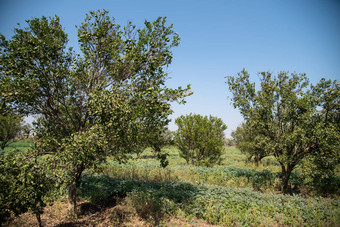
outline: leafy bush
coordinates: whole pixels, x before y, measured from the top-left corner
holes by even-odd
[[[149,182],[132,179],[126,179],[126,180],[115,178],[111,178],[105,175],[96,175],[86,174],[82,177],[79,189],[81,197],[88,199],[90,202],[97,203],[103,202],[111,199],[115,197],[124,197],[128,204],[136,210],[140,217],[157,225],[160,221],[169,216],[175,214],[184,204],[188,203],[195,193],[196,187],[190,184],[181,182],[165,182],[161,183],[157,182]]]
[[[326,158],[322,157],[308,157],[302,164],[302,172],[304,179],[306,185],[318,194],[325,195],[340,195],[340,178],[339,173],[340,167],[339,163],[340,159],[339,157],[330,157]]]
[[[209,118],[196,114],[189,114],[191,115],[181,116],[174,121],[178,125],[178,129],[175,133],[174,139],[180,150],[180,155],[189,163],[200,166],[211,166],[221,161],[221,157],[223,149],[224,141],[224,131],[227,127],[220,118],[209,116]]]
[[[161,220],[170,215],[175,214],[178,209],[174,201],[170,200],[171,199],[164,197],[163,191],[159,191],[152,188],[147,188],[143,189],[134,189],[132,192],[128,193],[127,198],[128,204],[130,204],[142,218],[155,223],[157,226]]]
[[[3,115],[5,114],[0,114],[0,150],[4,150],[8,143],[14,140],[14,139],[19,133],[22,128],[22,124],[23,118],[21,115],[10,113],[11,114]]]
[[[336,225],[340,221],[339,217],[340,211],[338,207],[340,202],[339,200],[315,198],[305,199],[299,196],[289,196],[273,194],[274,193],[264,194],[246,189],[240,189],[236,190],[230,188],[214,186],[201,186],[192,204],[188,207],[186,212],[198,217],[206,220],[213,224],[223,224],[228,226],[233,225],[243,226],[252,225],[259,226],[257,225],[271,226],[275,225],[294,226],[313,226]]]
[[[197,188],[191,184],[183,182],[173,182],[169,181],[160,183],[161,182],[150,182],[133,179],[125,179],[113,178],[106,175],[89,174],[85,174],[81,179],[79,189],[81,193],[81,196],[90,200],[90,202],[100,202],[100,200],[96,200],[99,196],[96,195],[101,193],[101,200],[103,201],[115,196],[124,197],[133,191],[137,189],[140,191],[142,191],[148,188],[152,188],[154,190],[162,191],[164,196],[172,200],[177,203],[181,203],[191,197]]]
[[[0,154],[1,158],[0,173],[0,223],[4,222],[11,216],[20,214],[29,211],[34,212],[40,227],[41,225],[40,214],[43,213],[43,209],[45,206],[45,198],[48,194],[53,186],[53,181],[46,171],[43,164],[38,162],[37,156],[33,152],[25,153],[25,154],[19,151],[7,151]]]
[[[269,152],[264,149],[264,147],[267,142],[260,135],[256,135],[254,128],[252,128],[250,124],[245,123],[243,123],[239,126],[238,126],[236,130],[231,133],[233,140],[242,153],[246,154],[249,161],[253,159],[257,166],[261,160],[265,157],[269,155]]]

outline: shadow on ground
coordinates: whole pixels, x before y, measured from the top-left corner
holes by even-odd
[[[115,198],[123,199],[126,206],[131,208],[143,219],[153,223],[156,225],[161,221],[174,214],[180,209],[185,207],[195,196],[198,190],[196,186],[185,182],[174,182],[170,181],[162,182],[150,182],[133,179],[124,179],[112,178],[105,175],[97,175],[87,174],[82,177],[79,189],[81,197],[91,202],[93,205],[84,205],[86,206],[83,212],[94,212],[98,209],[109,204],[113,204]]]

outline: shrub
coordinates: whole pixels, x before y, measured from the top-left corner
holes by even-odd
[[[13,114],[3,115],[5,114],[0,114],[0,150],[4,150],[7,145],[17,136],[22,128],[21,122],[23,121],[23,116],[19,115],[12,113]]]
[[[6,221],[9,217],[18,215],[31,210],[36,216],[39,226],[41,226],[40,214],[43,213],[43,209],[45,206],[45,198],[50,190],[54,186],[53,181],[42,164],[38,162],[37,156],[31,151],[25,154],[19,151],[7,151],[0,154],[0,197],[0,224]]]
[[[220,118],[209,116],[209,119],[206,115],[205,117],[197,114],[189,114],[191,115],[181,116],[174,121],[178,125],[178,129],[175,133],[174,139],[180,150],[180,155],[186,160],[188,164],[190,163],[194,165],[205,166],[211,166],[221,161],[222,150],[224,143],[224,131],[227,127]]]
[[[167,216],[175,214],[178,208],[175,203],[175,202],[164,196],[161,191],[156,190],[152,188],[146,188],[141,190],[141,189],[136,190],[136,189],[129,193],[128,192],[127,199],[128,203],[135,209],[139,216],[146,220],[151,221],[158,225],[160,221],[167,217]]]

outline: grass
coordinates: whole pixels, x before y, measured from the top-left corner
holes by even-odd
[[[13,142],[11,143],[10,143],[6,146],[4,150],[6,151],[15,150],[19,150],[23,152],[27,151],[28,150],[35,145],[34,144],[33,142]]]
[[[110,158],[100,168],[102,173],[114,178],[128,179],[133,178],[148,181],[156,180],[159,181],[186,181],[184,182],[214,185],[237,188],[247,188],[264,192],[276,192],[280,186],[280,179],[281,175],[279,166],[273,157],[268,157],[262,160],[258,166],[248,162],[246,156],[240,152],[236,147],[226,147],[224,154],[222,158],[223,162],[219,165],[212,167],[202,167],[187,165],[184,159],[179,156],[177,148],[171,145],[163,150],[169,154],[169,166],[166,168],[161,168],[150,148],[145,150],[139,159],[135,157],[124,164],[120,164],[116,161]],[[295,187],[301,185],[301,178],[298,172],[292,173],[291,181]]]
[[[188,220],[193,219],[202,219],[211,224],[227,226],[272,226],[276,225],[285,226],[337,226],[340,222],[340,200],[328,199],[319,197],[306,199],[299,196],[288,196],[280,194],[270,193],[265,194],[248,189],[235,189],[226,187],[206,185],[197,185],[180,181],[150,182],[133,179],[124,179],[112,178],[105,175],[97,175],[87,174],[82,179],[80,187],[81,195],[88,200],[95,204],[116,197],[123,198],[130,208],[134,210],[143,219],[153,223],[159,224],[164,219],[178,215],[185,216]]]
[[[200,167],[187,165],[184,159],[179,156],[177,147],[168,147],[163,150],[169,153],[169,167],[161,168],[150,148],[146,149],[139,158],[135,157],[125,164],[121,164],[110,158],[100,168],[100,175],[89,175],[82,178],[89,184],[81,189],[91,187],[93,182],[101,187],[96,186],[89,191],[95,192],[94,195],[87,194],[86,198],[94,202],[100,198],[119,196],[125,198],[141,217],[156,222],[163,217],[181,215],[190,220],[190,218],[202,219],[213,225],[233,226],[340,226],[340,200],[317,197],[310,197],[304,198],[296,194],[292,196],[282,195],[279,190],[281,179],[280,166],[273,157],[265,157],[258,166],[248,162],[246,156],[234,147],[226,147],[221,165],[210,167]],[[299,189],[303,187],[303,177],[298,168],[292,174],[290,181],[293,187]],[[179,198],[180,194],[185,196]]]
[[[79,208],[81,212],[80,218],[76,220],[67,219],[64,215],[51,215],[57,209],[64,213],[67,202],[57,201],[58,207],[47,207],[43,217],[43,222],[61,226],[67,225],[76,226],[96,224],[119,226],[208,226],[212,225],[223,226],[340,226],[340,200],[320,197],[303,197],[296,194],[292,196],[284,195],[278,190],[281,180],[280,167],[273,157],[264,158],[258,166],[248,162],[246,156],[234,147],[225,147],[222,164],[212,167],[200,167],[187,165],[184,159],[179,156],[177,147],[169,146],[163,150],[168,153],[169,166],[163,169],[150,148],[146,149],[138,159],[135,155],[126,164],[120,164],[112,158],[108,158],[106,162],[101,164],[96,170],[89,171],[83,175],[79,189],[81,199]],[[298,168],[291,176],[291,183],[298,188],[303,187],[303,179]],[[29,219],[26,213],[22,218],[15,219],[14,223],[21,223],[16,226],[29,226],[24,219]],[[18,143],[16,148],[25,149],[25,143],[21,148]]]
[[[139,217],[138,213],[129,205],[127,200],[120,200],[118,199],[111,204],[96,204],[83,200],[78,203],[79,209],[79,215],[77,220],[68,216],[68,201],[64,200],[56,202],[51,206],[48,205],[45,209],[45,213],[41,215],[43,226],[95,226],[112,226],[116,227],[120,226],[141,227],[147,227],[155,225]],[[200,219],[195,219],[193,218],[189,220],[183,216],[180,215],[164,219],[159,222],[159,226],[165,226],[176,227],[180,226],[195,227],[207,227],[212,226],[205,221]],[[27,212],[14,220],[10,223],[4,225],[4,227],[26,227],[37,226],[35,216],[31,213]]]

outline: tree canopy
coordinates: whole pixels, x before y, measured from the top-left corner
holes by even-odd
[[[300,74],[281,72],[276,76],[268,72],[259,73],[260,81],[259,90],[256,90],[256,84],[250,82],[250,77],[246,70],[242,70],[236,77],[229,76],[227,81],[229,88],[233,95],[232,100],[235,108],[238,108],[246,121],[247,126],[253,129],[254,136],[259,139],[254,139],[253,144],[261,147],[262,152],[275,156],[281,166],[283,179],[283,191],[287,193],[289,177],[292,171],[306,156],[339,157],[339,149],[340,133],[339,116],[340,105],[339,101],[340,87],[338,82],[322,79],[317,85],[309,87],[309,82],[305,74]]]
[[[245,154],[250,161],[253,157],[256,164],[257,166],[261,160],[265,157],[269,155],[268,151],[265,148],[266,142],[267,142],[265,138],[260,134],[257,134],[255,129],[245,122],[238,126],[236,130],[231,133],[231,135],[236,145],[240,150],[240,151]]]
[[[168,116],[172,113],[169,102],[176,101],[182,103],[190,87],[171,89],[164,86],[168,76],[165,68],[172,62],[172,48],[178,46],[180,38],[173,30],[172,25],[166,26],[166,18],[160,17],[153,22],[145,21],[144,27],[138,28],[130,22],[124,26],[117,25],[114,18],[109,16],[106,10],[89,13],[82,24],[78,28],[78,37],[81,53],[75,53],[72,48],[68,48],[68,38],[57,16],[50,18],[45,17],[28,20],[26,28],[16,28],[14,36],[8,41],[1,35],[0,79],[2,86],[1,97],[14,106],[23,114],[36,114],[40,117],[37,121],[37,148],[41,154],[49,154],[68,174],[69,192],[70,202],[76,212],[76,186],[84,169],[92,166],[109,154],[121,160],[126,159],[128,154],[145,145],[151,136],[157,139],[153,134],[162,133],[164,127],[169,121]]]
[[[184,116],[183,115],[176,119],[175,122],[179,129],[175,132],[174,137],[175,142],[180,150],[180,154],[187,162],[195,165],[210,166],[220,162],[220,159],[223,151],[224,139],[224,131],[227,127],[220,118],[215,117],[211,116],[202,116],[198,114],[192,114]]]
[[[13,114],[0,114],[0,149],[3,150],[9,143],[15,139],[15,137],[19,135],[19,133],[23,128],[22,124],[23,118],[21,115],[12,113]]]

